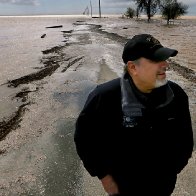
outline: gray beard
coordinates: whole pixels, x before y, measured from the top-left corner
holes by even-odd
[[[156,80],[155,84],[155,88],[158,88],[165,85],[166,83],[167,85],[167,79],[162,79],[164,80]]]

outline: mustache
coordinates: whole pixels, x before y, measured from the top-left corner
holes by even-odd
[[[158,74],[165,73],[168,69],[168,67],[162,67],[158,72]]]

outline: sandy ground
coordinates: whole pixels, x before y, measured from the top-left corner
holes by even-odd
[[[121,76],[123,64],[121,58],[122,48],[128,37],[139,32],[147,32],[158,35],[158,38],[162,38],[164,43],[173,45],[180,40],[178,36],[169,36],[177,33],[180,34],[189,30],[183,26],[187,24],[179,22],[182,27],[165,27],[164,24],[155,22],[149,25],[143,21],[136,21],[132,22],[120,19],[116,20],[112,19],[91,20],[87,19],[86,21],[77,21],[72,32],[64,32],[64,36],[69,38],[67,43],[62,47],[56,47],[46,51],[43,58],[44,69],[34,74],[29,75],[10,82],[9,84],[12,88],[17,86],[21,88],[21,94],[18,95],[18,99],[23,99],[23,104],[13,118],[1,124],[0,129],[6,132],[3,136],[3,140],[0,143],[0,169],[1,173],[0,184],[0,195],[44,195],[51,196],[55,195],[78,196],[102,196],[106,195],[97,178],[90,177],[83,167],[76,153],[73,141],[74,124],[77,117],[82,108],[88,94],[97,84]],[[195,93],[196,89],[195,80],[195,73],[189,70],[184,70],[183,68],[175,69],[175,63],[179,64],[180,60],[187,54],[182,53],[171,65],[171,69],[168,72],[168,78],[180,84],[189,95],[190,107],[194,131],[194,137],[196,137],[195,131],[196,123]],[[196,151],[186,167],[179,176],[173,196],[195,196],[196,190]],[[193,35],[190,31],[190,35],[186,40],[191,40],[189,46],[184,44],[184,40],[177,44],[178,49],[182,50],[184,46],[189,53],[188,47],[195,48]],[[183,65],[194,70],[195,56],[190,54]],[[141,30],[138,23],[142,23],[142,28]],[[176,32],[180,28],[183,32]]]

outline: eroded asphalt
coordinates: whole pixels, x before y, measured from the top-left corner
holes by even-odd
[[[21,87],[21,91],[14,96],[22,103],[19,107],[20,111],[0,124],[1,137],[0,148],[0,168],[1,172],[0,185],[0,195],[43,195],[52,196],[56,195],[61,196],[102,196],[106,195],[101,186],[99,181],[95,178],[91,178],[84,168],[76,153],[73,138],[75,121],[83,106],[89,92],[99,83],[118,77],[122,71],[120,64],[123,66],[121,58],[122,48],[127,39],[114,33],[108,33],[100,29],[101,26],[86,23],[82,21],[78,21],[74,25],[73,31],[62,32],[65,38],[65,45],[55,47],[43,52],[43,57],[41,61],[44,67],[37,72],[9,82],[8,85],[13,88]],[[194,188],[194,174],[189,177],[191,182],[185,188],[184,185],[188,182],[185,178],[174,195],[182,196],[187,195],[193,196]],[[191,170],[188,170],[184,175],[189,174]],[[194,163],[191,168],[194,169]],[[190,187],[193,190],[189,191]]]

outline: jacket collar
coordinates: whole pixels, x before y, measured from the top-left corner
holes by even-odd
[[[126,71],[121,78],[121,83],[120,81],[121,89],[121,96],[122,111],[124,116],[124,120],[126,121],[138,117],[142,116],[142,110],[146,108],[152,108],[156,109],[164,107],[170,103],[173,100],[174,96],[173,92],[168,83],[162,87],[153,90],[151,93],[147,94],[141,93],[134,84],[131,77],[130,76]]]

